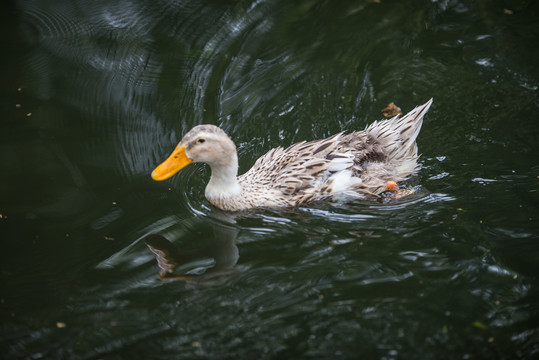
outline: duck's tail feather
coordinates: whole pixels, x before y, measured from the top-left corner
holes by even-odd
[[[373,138],[378,140],[388,158],[394,161],[395,170],[401,176],[405,177],[414,172],[417,166],[417,150],[416,139],[421,129],[423,118],[429,109],[433,101],[432,97],[428,102],[415,108],[403,117],[398,116],[385,120],[376,122],[366,128],[366,132]]]
[[[429,101],[422,105],[418,106],[401,118],[397,120],[395,125],[397,130],[400,134],[399,138],[404,141],[403,147],[407,148],[415,144],[416,139],[421,129],[423,121],[424,116],[428,111],[433,101],[432,97]]]

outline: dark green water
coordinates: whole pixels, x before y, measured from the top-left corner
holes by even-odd
[[[338,359],[529,359],[539,356],[539,94],[539,9],[534,1],[184,1],[40,1],[2,2],[2,58],[0,155],[1,327],[0,353],[4,359]],[[238,144],[241,173],[270,148],[327,136],[344,129],[361,129],[381,116],[380,110],[392,100],[406,112],[434,97],[418,140],[422,170],[408,181],[418,193],[394,203],[366,202],[283,210],[257,210],[232,216],[213,209],[202,195],[210,171],[203,165],[192,165],[165,183],[152,182],[149,172],[170,153],[183,133],[198,123],[214,123],[224,128]],[[167,280],[160,280],[158,262],[153,250],[160,253],[159,264],[176,268]]]

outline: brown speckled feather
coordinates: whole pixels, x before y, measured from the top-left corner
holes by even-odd
[[[404,117],[397,117],[373,123],[363,131],[358,131],[347,134],[339,133],[325,139],[297,143],[285,149],[280,147],[271,150],[257,160],[251,169],[238,178],[245,194],[258,194],[249,201],[252,206],[295,206],[336,195],[333,186],[334,179],[333,175],[344,170],[350,170],[353,177],[361,180],[354,183],[348,190],[366,197],[373,197],[386,190],[387,181],[402,181],[417,170],[417,147],[415,140],[421,128],[423,117],[432,103],[430,101],[424,105],[415,109]],[[340,160],[342,164],[332,169],[331,165]]]

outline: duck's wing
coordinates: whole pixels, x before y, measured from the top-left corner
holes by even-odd
[[[343,170],[353,165],[353,155],[339,152],[340,143],[343,137],[343,131],[325,139],[297,143],[285,149],[281,147],[274,148],[258,159],[250,170],[238,178],[243,187],[266,189],[271,189],[278,192],[287,197],[293,197],[299,194],[310,194],[319,190],[327,178],[337,171]]]
[[[297,143],[285,149],[280,147],[271,150],[257,160],[251,169],[237,179],[248,194],[263,194],[265,199],[274,199],[288,205],[296,205],[344,191],[352,191],[373,196],[385,190],[385,181],[401,181],[417,169],[417,148],[415,140],[421,128],[422,120],[432,101],[425,104],[413,110],[402,118],[398,117],[373,123],[364,130],[346,134],[342,132],[325,139]]]

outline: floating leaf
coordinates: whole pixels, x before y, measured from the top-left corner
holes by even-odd
[[[485,330],[489,327],[488,326],[479,321],[474,321],[473,324],[473,326],[483,330]]]
[[[402,113],[401,109],[392,102],[391,102],[381,111],[383,116],[386,117],[392,117],[398,115],[402,115]]]

